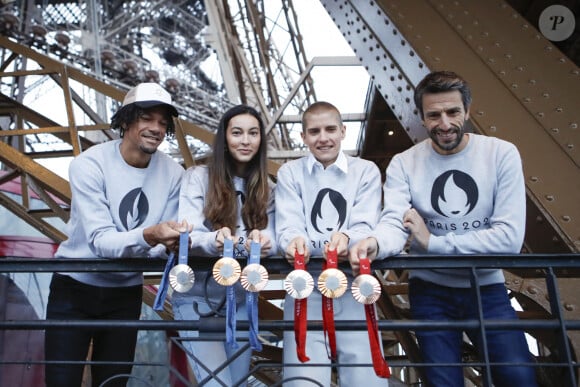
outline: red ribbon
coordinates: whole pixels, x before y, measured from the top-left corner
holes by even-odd
[[[306,354],[305,350],[307,326],[307,297],[302,299],[296,299],[294,306],[294,325],[295,339],[297,347],[297,358],[303,363],[309,361],[310,359]],[[306,270],[304,255],[300,254],[296,250],[295,255],[294,270]]]
[[[365,306],[365,310],[368,334],[370,343],[373,367],[377,376],[384,378],[390,378],[390,370],[388,365],[381,352],[379,339],[377,319],[375,312],[374,305],[370,304]],[[370,266],[370,262],[368,258],[360,258],[360,274],[371,274]]]
[[[337,358],[336,341],[336,336],[334,320],[333,303],[333,299],[322,295],[322,304],[323,326],[325,336],[325,340],[327,340],[330,348],[329,359],[334,362]],[[334,269],[338,268],[337,250],[329,250],[327,254],[327,259],[323,263],[323,271],[327,269]]]

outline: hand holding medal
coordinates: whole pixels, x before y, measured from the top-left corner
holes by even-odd
[[[223,243],[223,255],[214,265],[212,271],[213,276],[217,283],[223,286],[230,286],[236,283],[240,277],[241,273],[241,268],[237,260],[233,259],[233,240],[226,238]]]
[[[264,266],[260,264],[261,244],[257,241],[252,240],[250,244],[250,254],[248,263],[241,272],[240,281],[243,288],[249,292],[258,292],[264,289],[268,282],[269,278],[268,273]]]
[[[182,227],[180,230],[178,259],[178,264],[169,271],[169,281],[171,286],[175,291],[184,293],[188,291],[193,287],[195,276],[191,267],[187,264],[189,241],[189,235],[186,227]]]

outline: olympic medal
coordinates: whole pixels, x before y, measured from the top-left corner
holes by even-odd
[[[284,287],[286,291],[292,298],[299,299],[303,299],[308,297],[312,293],[314,286],[314,281],[311,275],[306,270],[297,269],[290,272],[284,281]]]
[[[259,292],[265,287],[268,282],[268,273],[266,269],[262,265],[257,263],[249,264],[241,271],[240,281],[242,286],[246,291],[253,292]]]
[[[381,294],[381,287],[378,280],[374,276],[367,274],[361,274],[355,278],[352,284],[351,289],[352,294],[355,300],[358,302],[366,305],[375,303],[379,298]]]
[[[347,289],[348,283],[347,279],[344,273],[338,269],[331,268],[323,271],[320,275],[318,279],[318,288],[321,293],[325,296],[331,298],[336,298],[340,297],[344,294]]]
[[[195,277],[193,270],[186,264],[178,264],[171,269],[169,273],[169,281],[172,288],[176,291],[182,293],[186,292],[192,288],[194,283]]]
[[[217,283],[223,286],[230,286],[237,282],[240,277],[241,272],[241,268],[238,262],[234,259],[230,257],[222,257],[214,264],[212,274]]]

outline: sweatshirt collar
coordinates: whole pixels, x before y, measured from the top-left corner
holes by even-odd
[[[346,174],[348,173],[348,163],[347,159],[345,155],[342,150],[338,152],[338,156],[335,162],[327,167],[327,169],[332,168],[337,168],[341,171]],[[323,169],[322,163],[316,160],[312,154],[309,154],[307,160],[306,159],[307,165],[307,169],[311,175],[314,171],[314,166],[318,166]]]

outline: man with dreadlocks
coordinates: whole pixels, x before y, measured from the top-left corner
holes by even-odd
[[[159,257],[177,248],[181,228],[188,225],[176,223],[180,184],[184,169],[166,154],[157,151],[164,138],[174,134],[173,116],[178,116],[170,95],[156,83],[142,83],[130,90],[125,97],[122,106],[112,118],[111,127],[120,131],[121,139],[107,142],[91,147],[73,160],[68,168],[72,197],[70,219],[67,226],[68,239],[61,243],[55,255],[56,258],[102,258]],[[47,309],[47,319],[60,320],[138,320],[141,311],[143,275],[139,272],[79,272],[75,273],[55,273],[52,278]],[[77,329],[46,330],[45,347],[46,360],[50,362],[81,362],[86,360],[92,340],[92,361],[117,363],[91,366],[92,385],[124,386],[134,357],[137,334],[135,330]],[[45,373],[47,386],[81,386],[84,364],[47,363]]]

